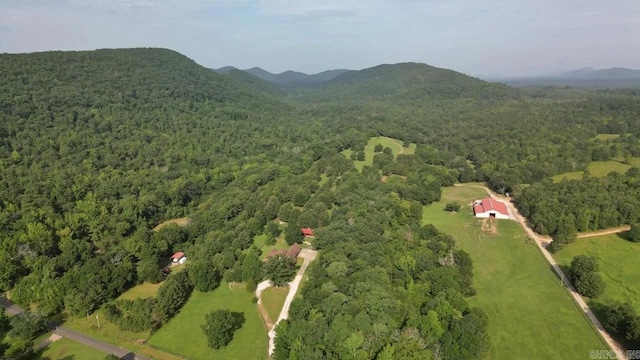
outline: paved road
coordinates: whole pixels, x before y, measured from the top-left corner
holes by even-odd
[[[528,236],[534,240],[544,257],[551,266],[567,288],[569,289],[573,298],[595,327],[610,348],[618,355],[618,359],[627,359],[626,353],[623,349],[607,332],[583,299],[577,292],[560,267],[555,260],[547,250],[546,247],[550,242],[551,238],[540,235],[534,232],[528,225],[525,218],[519,212],[509,198],[493,193],[486,186],[478,185],[472,185],[456,184],[456,186],[465,186],[482,188],[495,198],[504,202],[515,216],[515,220],[519,223]],[[592,236],[591,233],[583,233],[581,238],[621,232],[628,230],[627,226],[595,232]]]
[[[68,328],[54,324],[49,324],[49,325],[57,335],[65,337],[108,354],[113,354],[125,360],[152,360],[148,358],[134,353],[128,350],[120,348],[115,346],[88,336],[74,331]],[[0,306],[4,307],[7,313],[13,316],[25,311],[23,309],[15,305],[4,298],[0,298]]]

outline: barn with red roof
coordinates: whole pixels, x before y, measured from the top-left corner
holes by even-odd
[[[482,218],[490,218],[505,219],[509,219],[509,212],[506,205],[503,202],[499,201],[492,197],[487,197],[483,199],[475,201],[473,207],[475,217]]]
[[[306,237],[313,237],[314,235],[313,229],[309,228],[301,228],[301,233]]]

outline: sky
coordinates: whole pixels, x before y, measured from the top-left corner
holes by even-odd
[[[290,70],[314,73],[336,68],[361,69],[384,63],[419,62],[475,75],[530,76],[589,67],[597,68],[626,67],[640,69],[640,1],[633,0],[293,0],[0,0],[0,53],[16,53],[55,50],[88,50],[101,48],[160,47],[178,51],[204,66],[215,68],[230,65],[243,69],[258,66],[275,73]]]

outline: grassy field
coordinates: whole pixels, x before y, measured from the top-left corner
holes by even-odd
[[[375,145],[380,144],[384,147],[391,147],[395,159],[399,153],[411,155],[415,153],[416,145],[411,143],[409,147],[403,147],[403,142],[400,140],[387,137],[371,137],[365,147],[365,161],[353,161],[358,171],[362,171],[362,168],[366,165],[372,165],[375,153],[374,151]],[[349,160],[352,152],[350,148],[342,152]]]
[[[176,316],[166,324],[149,339],[149,343],[155,347],[196,359],[267,359],[267,336],[256,306],[252,301],[253,294],[246,291],[244,285],[233,284],[231,290],[225,281],[215,291],[207,293],[194,292],[190,299]],[[208,347],[207,340],[201,328],[207,314],[216,309],[227,309],[238,312],[243,312],[245,317],[245,323],[235,334],[234,338],[228,346],[218,350],[213,350]]]
[[[568,267],[575,256],[580,255],[588,255],[596,258],[603,278],[607,285],[604,294],[596,300],[605,304],[616,301],[629,302],[640,312],[640,269],[640,243],[632,243],[621,238],[616,234],[587,238],[577,239],[576,242],[557,252],[554,256],[558,263]]]
[[[278,250],[283,249],[288,249],[289,246],[284,239],[284,233],[280,233],[282,234],[276,239],[276,243],[273,245],[266,245],[267,235],[265,234],[256,235],[254,238],[254,244],[257,248],[262,250],[262,253],[260,257],[261,260],[267,256],[271,250],[276,249]]]
[[[478,294],[469,300],[472,306],[477,306],[486,311],[490,319],[489,328],[492,344],[490,359],[587,359],[591,349],[606,349],[606,345],[600,339],[557,279],[533,242],[529,241],[520,226],[515,222],[507,220],[493,220],[495,226],[482,226],[483,222],[472,217],[470,206],[471,201],[485,196],[486,192],[477,188],[451,187],[444,189],[442,201],[426,206],[423,213],[423,224],[431,223],[441,230],[455,237],[458,247],[468,252],[473,260],[474,270],[474,284]],[[459,212],[453,214],[443,211],[446,202],[457,201],[463,206]]]
[[[281,311],[288,293],[289,289],[288,287],[270,287],[263,291],[262,296],[262,302],[271,320],[274,322],[276,321]]]
[[[184,227],[188,225],[191,221],[189,218],[185,217],[181,218],[180,218],[168,220],[161,223],[152,229],[153,231],[157,231],[163,227],[168,225],[171,224],[176,224],[179,226]]]
[[[148,283],[144,283],[139,285],[135,286],[119,296],[120,299],[125,299],[134,300],[138,298],[144,298],[155,297],[156,294],[162,283],[154,284]]]
[[[625,164],[619,160],[599,161],[589,163],[588,168],[592,176],[597,177],[603,177],[612,172],[616,172],[623,173],[633,166],[640,167],[640,158],[633,158],[630,164]],[[554,182],[559,182],[563,179],[571,180],[572,179],[578,179],[582,178],[584,171],[576,171],[559,174],[552,177]]]
[[[36,360],[43,360],[47,359],[54,360],[71,360],[94,359],[102,359],[107,356],[107,354],[69,339],[63,338],[50,344],[39,352],[37,354],[34,358]]]

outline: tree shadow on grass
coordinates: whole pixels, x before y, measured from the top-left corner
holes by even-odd
[[[630,242],[629,235],[629,231],[626,231],[622,232],[616,233],[616,236],[621,239]]]

